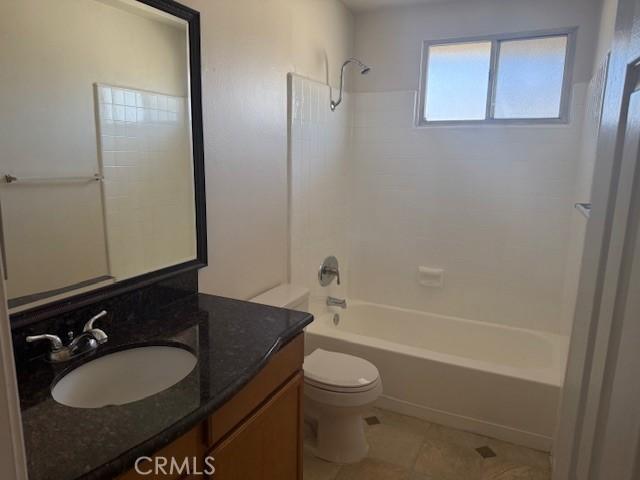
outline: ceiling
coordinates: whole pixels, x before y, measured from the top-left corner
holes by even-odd
[[[351,10],[355,12],[361,12],[384,7],[388,7],[421,4],[434,3],[447,0],[342,0],[345,5]]]

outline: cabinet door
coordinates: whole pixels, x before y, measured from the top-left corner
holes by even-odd
[[[301,371],[275,393],[269,401],[247,420],[238,427],[232,434],[213,450],[210,456],[214,457],[215,473],[212,478],[219,480],[302,480],[302,399],[303,377]]]
[[[203,424],[200,424],[184,435],[168,445],[153,455],[153,461],[140,462],[139,466],[140,470],[146,474],[137,473],[135,469],[132,469],[118,477],[117,480],[130,480],[155,479],[172,480],[183,479],[186,468],[182,465],[186,460],[192,473],[194,468],[199,472],[204,470],[203,460],[205,449],[203,441],[205,433]],[[174,459],[181,467],[172,470],[170,464],[155,462],[160,456],[170,462]],[[202,480],[202,475],[193,477]],[[157,468],[162,464],[162,469]]]

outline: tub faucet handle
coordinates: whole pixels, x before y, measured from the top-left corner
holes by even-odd
[[[326,275],[328,275],[332,276],[336,278],[337,285],[341,285],[340,277],[340,273],[338,269],[336,269],[329,267],[325,267],[323,271]]]
[[[318,273],[318,277],[320,285],[324,287],[328,286],[335,277],[337,281],[337,285],[340,285],[340,275],[338,261],[335,256],[330,256],[325,259],[321,265]]]

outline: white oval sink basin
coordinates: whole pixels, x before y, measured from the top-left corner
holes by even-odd
[[[52,390],[54,400],[67,406],[79,408],[98,408],[110,405],[121,405],[137,401],[167,389],[187,376],[194,369],[198,359],[186,349],[166,346],[147,346],[118,351],[91,361],[71,371],[56,383]]]

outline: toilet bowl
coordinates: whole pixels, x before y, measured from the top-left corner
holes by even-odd
[[[331,462],[342,463],[354,463],[364,459],[369,448],[365,437],[363,415],[364,411],[375,402],[382,392],[382,383],[377,368],[371,363],[361,358],[341,353],[317,349],[304,358],[304,409],[305,423],[309,426],[312,433],[311,438],[305,445],[315,456]],[[298,310],[307,311],[309,293],[307,289],[290,285],[282,285],[251,299],[256,303]]]
[[[369,449],[364,432],[363,412],[376,401],[382,392],[382,385],[377,368],[368,361],[354,356],[317,349],[304,359],[304,401],[305,419],[313,425],[314,441],[309,447],[317,457],[333,462],[342,463],[351,463],[358,462],[366,456]]]

